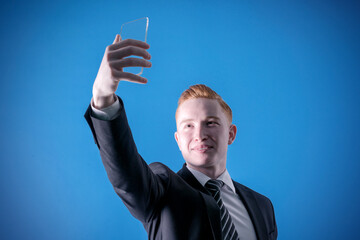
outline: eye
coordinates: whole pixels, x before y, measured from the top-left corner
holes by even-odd
[[[208,121],[207,124],[209,126],[214,126],[218,125],[218,123],[214,121]]]

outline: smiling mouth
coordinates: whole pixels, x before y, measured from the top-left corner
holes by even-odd
[[[192,149],[197,152],[204,153],[212,149],[213,149],[213,147],[205,145],[200,145],[202,146],[197,146]]]

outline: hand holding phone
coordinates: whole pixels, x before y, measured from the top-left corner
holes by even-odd
[[[140,76],[144,67],[148,68],[151,67],[151,62],[147,61],[151,59],[151,55],[146,51],[150,46],[145,42],[148,24],[148,19],[144,18],[145,22],[144,32],[140,31],[142,33],[140,37],[133,35],[138,31],[129,31],[133,29],[139,30],[140,29],[135,27],[139,20],[137,20],[124,24],[121,30],[124,37],[121,40],[119,34],[117,34],[113,44],[109,45],[106,49],[97,75],[93,87],[93,106],[96,108],[101,109],[111,105],[115,100],[115,93],[118,87],[119,81],[127,81],[139,83],[146,83],[147,79]],[[135,37],[139,39],[134,39]]]

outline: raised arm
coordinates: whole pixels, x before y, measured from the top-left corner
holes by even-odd
[[[164,194],[164,180],[160,180],[161,177],[153,172],[139,154],[136,147],[126,116],[122,100],[119,100],[121,106],[116,118],[108,121],[99,119],[95,116],[90,105],[85,115],[92,131],[100,151],[101,158],[110,181],[116,191],[132,214],[134,216],[143,222],[147,222],[153,215],[156,208]],[[146,83],[147,79],[134,74],[128,73],[123,71],[124,67],[134,66],[139,67],[150,67],[151,63],[148,61],[151,57],[149,53],[145,50],[150,47],[147,43],[131,39],[121,40],[119,35],[117,35],[113,44],[107,47],[97,76],[93,86],[93,93],[92,106],[99,109],[105,108],[113,104],[116,98],[115,92],[120,81],[127,81],[139,83]],[[143,57],[141,58],[132,58],[133,55]]]

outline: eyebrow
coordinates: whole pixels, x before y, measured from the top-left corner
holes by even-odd
[[[221,118],[214,116],[210,116],[206,117],[206,120],[211,119],[221,120],[219,119]],[[180,121],[179,125],[180,125],[186,122],[193,121],[193,119],[185,119],[181,121]]]

